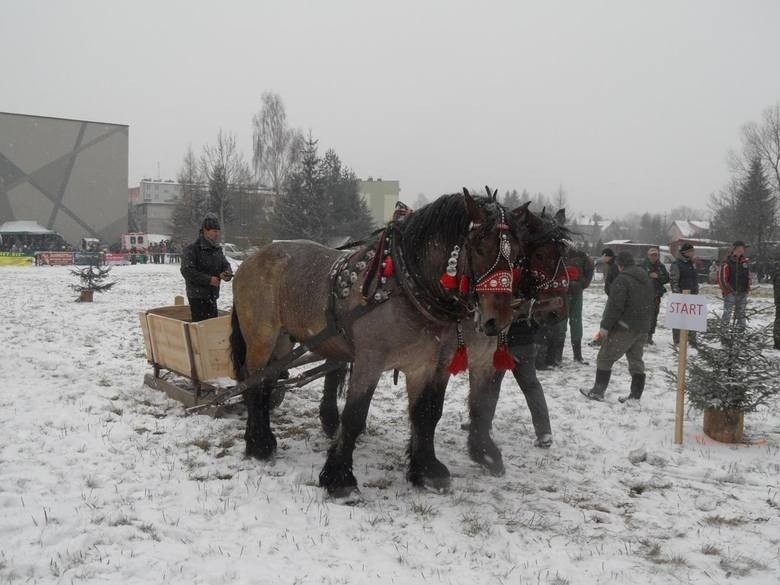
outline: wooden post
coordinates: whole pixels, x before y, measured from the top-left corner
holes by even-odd
[[[685,394],[685,377],[687,365],[688,329],[680,330],[678,357],[677,394],[674,443],[678,445],[683,444],[683,425]],[[682,294],[690,294],[690,290],[684,290]]]
[[[177,307],[178,306],[184,305],[184,297],[181,295],[176,295],[174,299],[174,303]]]

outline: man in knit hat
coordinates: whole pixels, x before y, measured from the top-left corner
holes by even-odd
[[[630,394],[619,399],[620,402],[640,399],[645,385],[645,366],[643,360],[644,347],[651,322],[655,292],[649,276],[643,269],[635,265],[635,261],[630,252],[620,252],[616,258],[619,273],[612,285],[600,326],[600,338],[604,340],[597,356],[596,378],[592,389],[580,389],[580,393],[593,400],[602,401],[610,380],[613,364],[624,355],[627,357],[631,379]]]
[[[185,280],[186,286],[186,292],[192,315],[192,322],[200,321],[218,316],[217,301],[219,295],[221,281],[230,281],[233,275],[231,267],[218,243],[221,231],[218,218],[209,213],[204,219],[197,239],[183,250],[180,270]]]

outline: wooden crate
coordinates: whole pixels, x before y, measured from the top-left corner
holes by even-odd
[[[147,360],[157,368],[163,368],[189,378],[196,382],[221,378],[234,378],[230,354],[229,338],[230,332],[230,313],[224,311],[216,318],[191,324],[190,308],[184,304],[151,309],[139,314],[139,318],[144,337]]]

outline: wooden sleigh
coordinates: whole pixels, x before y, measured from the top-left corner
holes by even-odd
[[[241,386],[236,384],[230,353],[231,314],[227,311],[219,311],[218,317],[194,323],[191,320],[190,306],[184,304],[184,298],[177,295],[174,305],[150,309],[138,314],[144,340],[147,361],[153,366],[153,372],[144,376],[145,385],[164,392],[171,398],[182,403],[188,411],[220,417],[225,406],[241,399]],[[340,365],[325,361],[299,344],[286,359],[268,365],[267,368],[291,368],[319,362],[321,364],[296,375],[276,382],[272,399],[273,406],[280,404],[287,389],[300,387],[324,376]],[[255,374],[262,377],[263,371]]]

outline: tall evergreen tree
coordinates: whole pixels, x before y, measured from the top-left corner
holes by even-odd
[[[514,209],[518,207],[522,204],[521,198],[516,189],[513,189],[511,192],[507,191],[504,196],[502,204],[509,209]]]
[[[320,164],[320,176],[322,177],[324,194],[328,201],[330,212],[328,227],[325,231],[328,237],[338,237],[349,236],[355,238],[366,236],[373,230],[373,219],[366,202],[358,193],[358,180],[355,174],[350,169],[343,166],[339,157],[333,149],[328,149]]]
[[[757,247],[759,258],[765,258],[765,242],[771,238],[776,221],[777,211],[777,205],[776,200],[773,196],[760,159],[755,156],[751,161],[747,176],[742,182],[736,194],[734,223],[735,231],[742,234],[740,239],[751,239]]]

